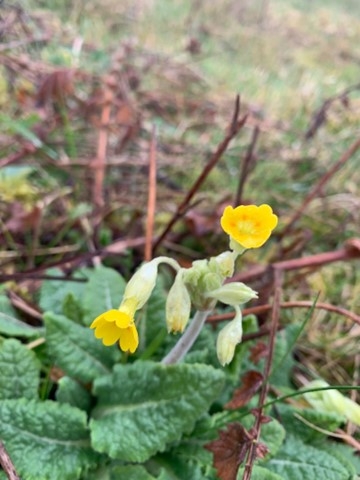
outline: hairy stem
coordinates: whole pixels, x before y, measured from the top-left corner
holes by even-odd
[[[190,349],[196,340],[208,316],[211,312],[210,310],[202,311],[198,310],[195,314],[193,319],[190,325],[182,336],[170,352],[163,358],[162,363],[166,365],[176,363],[182,360],[183,358]]]

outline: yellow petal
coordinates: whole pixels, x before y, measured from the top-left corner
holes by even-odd
[[[128,327],[134,320],[130,315],[124,312],[118,310],[116,316],[114,316],[114,320],[118,328],[119,328],[123,329]]]
[[[115,309],[111,309],[101,314],[96,318],[95,319],[90,326],[90,328],[94,328],[98,325],[104,322],[114,322],[116,317],[119,312],[119,311]]]
[[[119,343],[121,350],[125,352],[130,351],[130,353],[134,353],[138,346],[139,342],[138,333],[135,325],[133,324],[127,328],[123,330],[122,329],[121,336],[119,342]]]
[[[117,327],[115,323],[107,323],[99,327],[95,330],[95,335],[97,338],[101,338],[103,343],[105,346],[109,346],[115,344],[119,339],[122,333],[122,330]]]
[[[95,319],[91,324],[90,327],[92,329],[97,327],[101,325],[106,322],[106,321],[102,314],[96,318]]]

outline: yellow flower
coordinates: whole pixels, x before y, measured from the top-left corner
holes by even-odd
[[[231,240],[235,242],[245,249],[261,247],[269,238],[273,229],[275,228],[278,222],[278,217],[273,212],[271,207],[266,204],[258,206],[253,205],[243,206],[239,206],[235,208],[227,205],[221,218],[221,225],[224,231],[230,236]]]
[[[134,315],[136,308],[136,302],[128,301],[121,304],[118,310],[112,309],[101,314],[94,320],[90,326],[91,329],[95,328],[95,337],[101,339],[105,346],[109,346],[115,344],[118,340],[121,351],[134,353],[138,346],[139,342],[138,333],[134,321]]]

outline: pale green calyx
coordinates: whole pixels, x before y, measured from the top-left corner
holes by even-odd
[[[247,302],[254,298],[258,298],[257,292],[256,292],[242,282],[232,282],[223,285],[219,288],[215,290],[208,292],[206,296],[213,298],[225,304],[233,306],[239,305]]]
[[[217,354],[220,364],[223,366],[230,363],[234,356],[236,346],[241,342],[242,338],[242,315],[239,307],[235,307],[236,313],[234,319],[227,324],[220,332],[217,339]]]
[[[360,427],[360,405],[343,395],[337,389],[330,389],[328,390],[324,390],[304,393],[304,397],[311,406],[317,410],[324,411],[332,413],[336,413],[343,416],[356,425]],[[324,380],[315,380],[306,385],[306,389],[329,387],[329,386]]]
[[[174,282],[168,293],[166,304],[166,321],[168,332],[183,332],[189,320],[191,311],[191,301],[189,293],[183,281],[183,272],[185,271],[181,269],[177,274]]]

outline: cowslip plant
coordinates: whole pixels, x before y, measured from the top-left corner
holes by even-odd
[[[194,343],[202,328],[209,313],[218,301],[235,308],[236,316],[220,333],[217,342],[217,353],[219,361],[224,366],[232,361],[236,345],[240,343],[242,338],[242,316],[239,306],[258,296],[256,292],[242,283],[223,284],[225,280],[233,275],[235,262],[238,256],[250,248],[258,248],[266,242],[277,224],[278,219],[268,204],[259,206],[251,205],[225,208],[221,221],[221,226],[230,237],[230,250],[208,260],[195,260],[190,268],[184,270],[173,258],[159,257],[141,266],[126,286],[122,302],[117,310],[112,309],[101,314],[92,323],[90,327],[95,329],[95,337],[102,339],[103,345],[112,345],[117,342],[124,352],[134,353],[138,346],[139,340],[134,318],[135,312],[143,307],[148,300],[155,286],[159,263],[167,263],[176,269],[177,275],[167,298],[166,309],[166,321],[169,332],[183,332],[188,323],[192,304],[197,310],[194,319],[183,337],[162,361],[166,364],[176,363],[184,357]]]
[[[222,227],[229,236],[230,249],[212,258],[194,261],[190,268],[183,268],[172,258],[160,257],[141,265],[127,284],[117,271],[99,264],[95,269],[79,268],[69,281],[57,280],[62,271],[51,269],[46,274],[54,279],[43,280],[39,294],[39,305],[43,312],[43,326],[30,326],[21,320],[5,295],[0,292],[0,437],[19,477],[27,480],[242,480],[246,464],[245,454],[255,441],[257,459],[253,469],[253,478],[264,480],[348,480],[355,477],[358,467],[349,447],[332,444],[323,432],[335,432],[343,422],[350,405],[342,395],[319,395],[319,388],[329,390],[329,386],[309,385],[305,391],[291,388],[290,375],[294,360],[289,354],[304,327],[303,323],[289,325],[276,335],[273,365],[282,367],[271,373],[270,382],[276,392],[302,399],[293,406],[269,395],[266,400],[260,438],[253,438],[253,412],[263,379],[263,365],[257,361],[254,342],[242,342],[243,334],[252,334],[259,330],[254,316],[243,317],[242,305],[256,296],[256,292],[242,283],[228,281],[233,274],[236,259],[248,249],[260,247],[269,237],[278,220],[269,206],[227,207],[221,220]],[[233,319],[215,327],[206,324],[205,320],[218,301],[235,311]],[[170,289],[165,290],[159,265],[164,263],[176,272]],[[358,406],[351,402],[351,421],[357,420]],[[0,480],[5,480],[5,474],[0,469]]]

